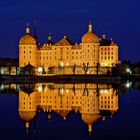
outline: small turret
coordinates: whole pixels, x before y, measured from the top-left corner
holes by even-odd
[[[106,34],[104,32],[102,35],[102,39],[106,39]]]

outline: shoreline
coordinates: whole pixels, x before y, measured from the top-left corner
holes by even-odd
[[[131,80],[140,80],[140,76],[128,75],[96,75],[44,75],[40,76],[34,75],[2,75],[1,78],[2,79],[1,82],[4,83],[50,83],[48,82],[55,83],[116,83],[118,84],[122,82],[122,81]]]

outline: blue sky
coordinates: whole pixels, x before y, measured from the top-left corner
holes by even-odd
[[[140,54],[139,56],[140,49],[139,43],[140,25],[140,1],[138,0],[92,0],[71,0],[65,1],[67,0],[25,0],[21,1],[17,0],[0,0],[0,20],[1,18],[0,27],[0,45],[1,43],[0,52],[0,57],[18,57],[18,43],[20,38],[25,32],[26,23],[30,22],[31,30],[33,32],[33,21],[35,17],[37,21],[37,28],[39,38],[39,42],[42,44],[47,41],[47,37],[50,31],[52,35],[55,42],[62,38],[66,35],[74,42],[80,42],[83,34],[87,31],[89,22],[91,19],[93,26],[93,30],[100,38],[103,31],[106,33],[108,38],[112,37],[115,42],[119,45],[120,60],[126,60],[124,59],[135,61],[140,61]]]

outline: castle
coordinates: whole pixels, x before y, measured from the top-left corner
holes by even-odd
[[[90,23],[88,27],[88,32],[83,35],[82,39],[80,44],[75,43],[77,44],[72,43],[65,35],[62,39],[55,43],[52,40],[52,38],[50,34],[48,37],[48,41],[42,45],[38,44],[38,38],[37,40],[36,29],[34,35],[31,35],[29,25],[27,25],[25,35],[20,38],[19,45],[19,67],[21,68],[29,64],[33,66],[39,70],[41,73],[43,68],[46,73],[47,73],[49,69],[50,68],[54,68],[52,73],[56,73],[60,67],[65,67],[65,71],[62,72],[65,73],[72,73],[72,67],[76,67],[77,68],[75,73],[79,74],[83,73],[83,68],[89,67],[87,73],[93,74],[96,73],[96,68],[99,64],[100,68],[102,68],[106,67],[110,68],[116,66],[117,63],[118,65],[118,45],[111,39],[106,39],[106,35],[104,34],[103,34],[101,39],[94,33],[92,28],[92,24]],[[102,69],[101,72],[103,72]]]
[[[74,112],[79,112],[81,117],[80,119],[87,124],[89,133],[93,132],[92,131],[92,127],[95,122],[101,118],[104,122],[108,114],[111,118],[116,111],[117,113],[118,107],[118,97],[117,90],[113,89],[114,88],[110,85],[102,84],[53,84],[43,83],[39,83],[35,85],[30,85],[26,87],[24,87],[26,86],[20,87],[19,94],[19,107],[18,109],[20,118],[25,122],[25,127],[28,129],[30,126],[30,122],[35,119],[36,116],[40,114],[36,113],[40,110],[44,111],[44,113],[48,114],[48,120],[54,119],[53,115],[53,111],[54,112],[58,114],[65,120],[69,117],[71,117],[71,113]]]

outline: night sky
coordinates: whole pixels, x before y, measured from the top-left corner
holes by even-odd
[[[18,57],[18,43],[20,38],[25,32],[26,23],[30,23],[31,30],[33,33],[33,22],[35,18],[37,21],[37,30],[39,38],[39,42],[42,44],[46,42],[49,32],[51,32],[54,42],[58,41],[65,35],[69,37],[74,43],[80,43],[82,35],[87,32],[88,28],[89,21],[91,20],[93,25],[93,31],[100,37],[103,32],[105,32],[108,38],[112,37],[115,42],[119,45],[119,55],[120,60],[125,60],[140,61],[140,47],[139,43],[140,31],[140,0],[66,0],[21,0],[23,1],[15,0],[1,0],[0,3],[0,57],[12,57],[10,58]]]

